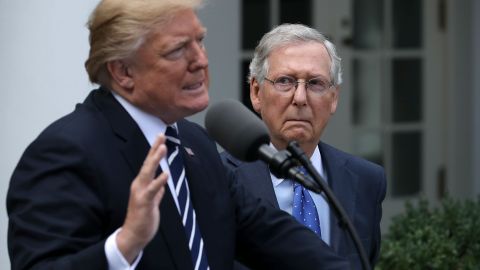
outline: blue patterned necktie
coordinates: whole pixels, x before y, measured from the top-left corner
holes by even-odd
[[[168,151],[167,160],[175,188],[175,195],[177,196],[180,210],[180,213],[191,253],[194,269],[209,269],[206,254],[203,247],[204,243],[200,233],[200,230],[197,224],[195,212],[192,204],[190,200],[189,188],[185,174],[185,170],[182,155],[180,151],[180,141],[175,128],[168,126],[165,133],[167,139],[166,144]]]
[[[317,209],[311,196],[307,190],[304,186],[294,181],[294,187],[293,185],[294,193],[292,215],[294,217],[300,222],[317,234],[321,239],[321,231],[320,227],[318,214]],[[305,169],[302,167],[301,169],[302,173],[305,173]]]

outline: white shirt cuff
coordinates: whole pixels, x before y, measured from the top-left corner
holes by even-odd
[[[142,250],[135,260],[131,266],[128,262],[124,257],[118,248],[116,240],[116,235],[120,232],[121,228],[119,228],[112,234],[108,237],[105,243],[104,249],[108,263],[108,270],[134,270],[138,264],[143,254]]]

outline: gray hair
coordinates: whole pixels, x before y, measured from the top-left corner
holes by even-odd
[[[276,27],[264,35],[255,49],[254,56],[249,66],[249,83],[254,78],[260,83],[264,80],[268,72],[269,66],[267,59],[271,52],[275,49],[294,44],[310,42],[317,42],[323,44],[326,48],[331,60],[330,75],[333,85],[338,87],[342,82],[342,74],[341,59],[337,54],[335,45],[331,42],[322,34],[316,30],[307,26],[300,24],[283,24]]]

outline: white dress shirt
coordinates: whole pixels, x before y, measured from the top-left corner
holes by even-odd
[[[292,215],[293,198],[294,194],[293,181],[286,179],[279,179],[272,174],[271,175],[271,179],[280,209]],[[323,195],[314,193],[314,192],[307,190],[311,196],[316,206],[320,222],[321,235],[324,242],[330,245],[330,213],[329,206]],[[315,168],[323,179],[327,182],[326,174],[323,166],[320,152],[317,145],[310,160]]]

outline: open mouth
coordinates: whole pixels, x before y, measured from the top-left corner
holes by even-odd
[[[183,89],[191,91],[193,90],[197,90],[203,87],[204,83],[203,79],[202,81],[195,83],[187,85],[184,87],[183,88]]]

